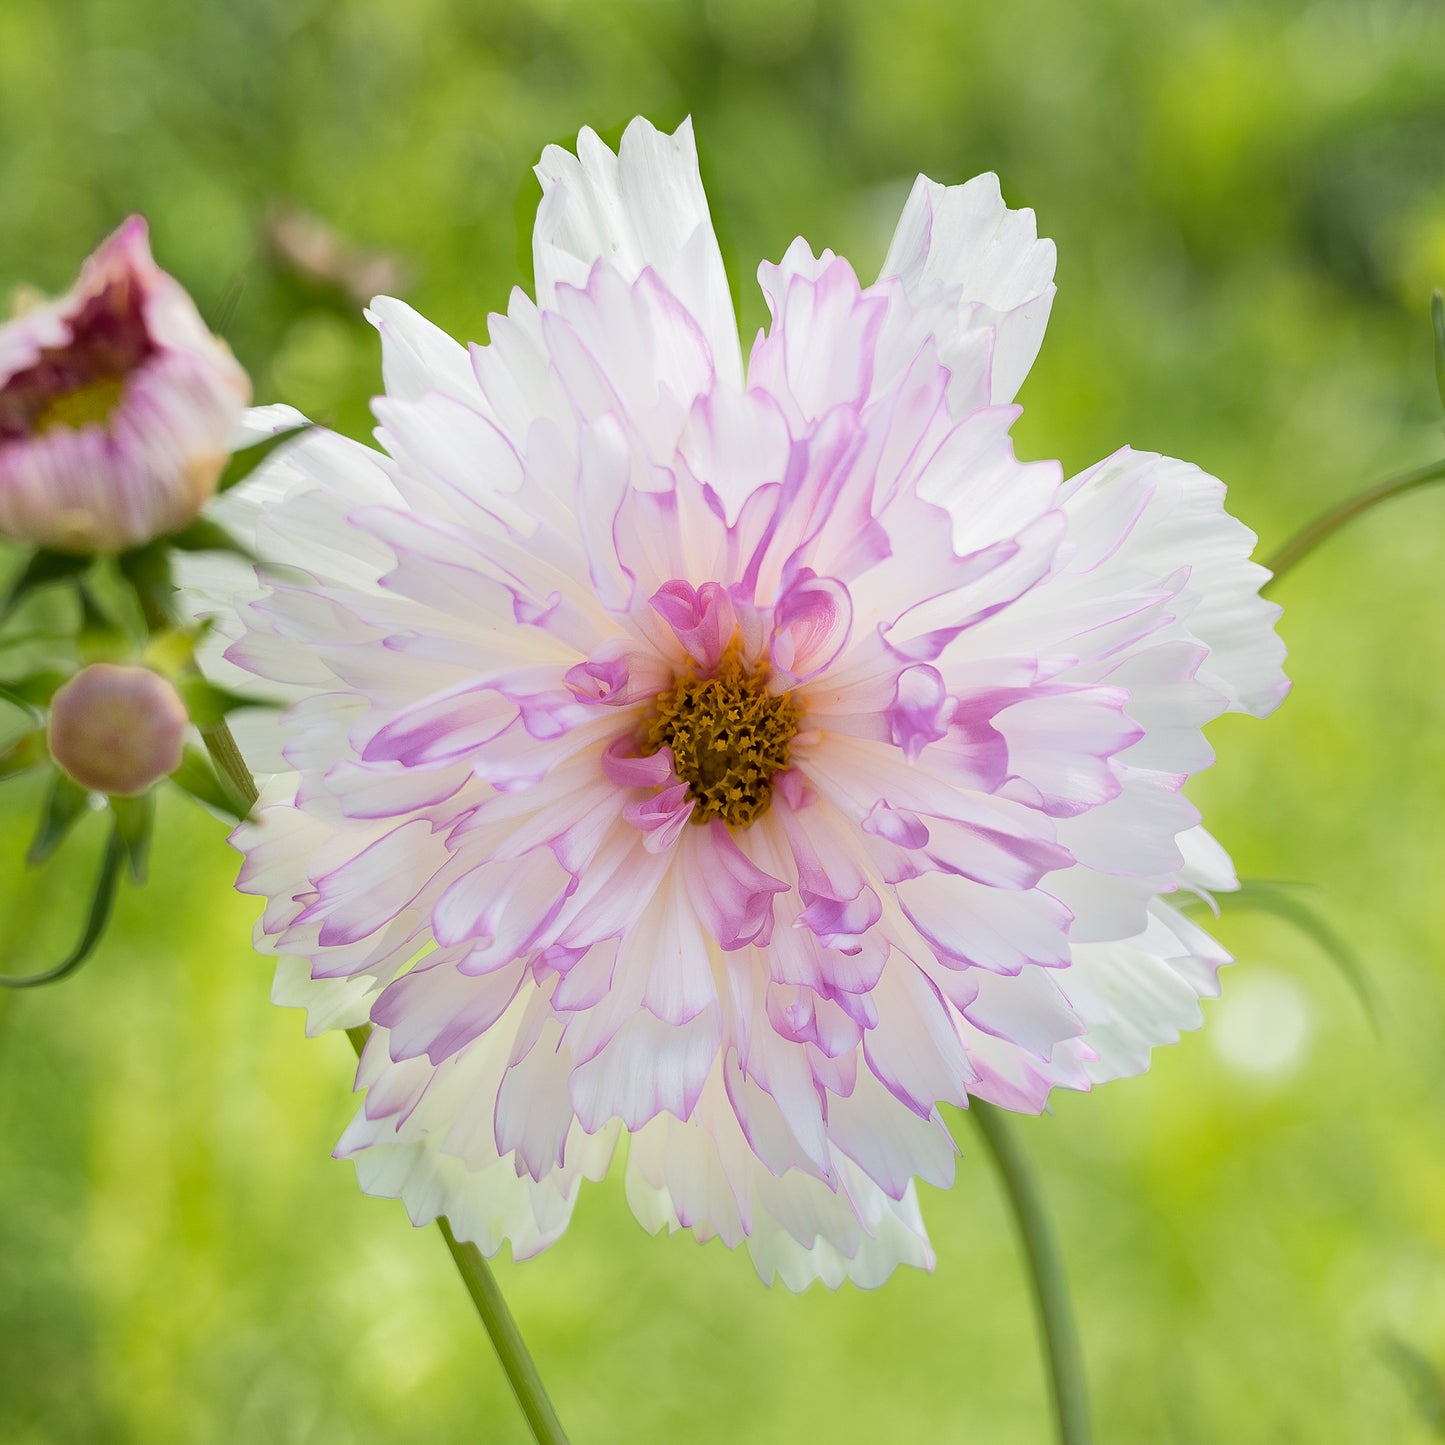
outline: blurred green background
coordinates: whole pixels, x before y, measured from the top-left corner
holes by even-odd
[[[476,338],[526,273],[538,151],[590,123],[612,139],[635,112],[670,126],[691,112],[748,335],[763,318],[752,269],[800,232],[874,272],[914,172],[953,182],[990,168],[1058,243],[1060,296],[1017,432],[1020,452],[1082,467],[1125,441],[1196,460],[1229,482],[1233,506],[1271,547],[1328,503],[1442,450],[1426,307],[1445,274],[1445,9],[1437,3],[976,0],[709,0],[705,3],[444,0],[2,0],[0,21],[0,282],[62,290],[97,239],[131,210],[149,215],[157,255],[222,323],[265,400],[285,399],[364,436],[379,350],[351,294],[379,275],[455,335]],[[1218,931],[1240,956],[1204,1031],[1158,1053],[1152,1072],[1020,1123],[1063,1239],[1092,1380],[1098,1438],[1107,1442],[1428,1442],[1445,1426],[1445,1079],[1442,708],[1445,496],[1423,494],[1372,515],[1281,585],[1295,694],[1268,724],[1231,719],[1213,735],[1223,760],[1193,791],[1245,875],[1301,880],[1360,952],[1382,1005],[1378,1038],[1330,964],[1278,920],[1226,906]],[[7,1442],[522,1442],[524,1427],[435,1231],[411,1231],[399,1205],[366,1199],[329,1151],[354,1106],[345,1039],[304,1040],[300,1016],[273,1008],[220,825],[172,795],[148,888],[124,894],[113,936],[84,975],[54,990],[0,998],[0,1440]],[[958,1187],[923,1199],[940,1258],[935,1276],[904,1272],[877,1293],[764,1290],[743,1255],[642,1234],[613,1182],[585,1192],[570,1234],[540,1261],[498,1271],[576,1443],[947,1440],[1028,1445],[1050,1437],[1033,1321],[1010,1222],[966,1118]],[[69,944],[91,864],[84,839],[39,877],[21,866],[37,790],[21,782],[0,790],[0,967],[35,968]]]

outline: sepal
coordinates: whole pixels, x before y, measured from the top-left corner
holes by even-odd
[[[187,746],[181,766],[171,776],[171,780],[180,788],[198,801],[235,822],[247,821],[251,811],[222,774],[217,772],[203,753],[193,746]]]
[[[34,716],[39,716],[49,704],[56,691],[67,679],[67,674],[51,669],[46,669],[31,674],[24,678],[0,684],[0,698]]]
[[[57,768],[43,809],[38,829],[25,858],[29,866],[38,866],[51,857],[79,820],[89,809],[90,793]]]
[[[0,781],[31,770],[45,763],[50,759],[43,728],[35,728],[0,749]]]
[[[155,816],[154,790],[135,796],[112,796],[108,802],[114,818],[115,838],[129,865],[132,878],[137,885],[144,882]]]
[[[191,720],[203,730],[215,727],[224,721],[229,713],[238,709],[267,705],[214,685],[198,674],[192,674],[177,680],[175,685],[185,704]]]

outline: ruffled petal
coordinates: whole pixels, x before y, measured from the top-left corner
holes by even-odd
[[[544,190],[532,242],[539,305],[546,307],[554,301],[558,284],[583,285],[597,260],[606,261],[630,281],[650,267],[693,316],[707,340],[718,375],[734,387],[741,386],[742,372],[737,327],[723,263],[701,183],[691,120],[687,120],[669,137],[639,117],[628,126],[615,156],[590,128],[579,133],[576,157],[558,146],[548,146],[536,170]]]
[[[979,362],[979,333],[991,334],[987,362],[987,395],[994,405],[1012,401],[1039,350],[1054,296],[1055,246],[1037,236],[1034,213],[1030,209],[1011,210],[1003,203],[998,177],[990,172],[959,186],[944,186],[919,175],[910,194],[880,273],[882,278],[897,277],[903,284],[913,306],[928,313],[944,364],[954,369],[956,386]]]

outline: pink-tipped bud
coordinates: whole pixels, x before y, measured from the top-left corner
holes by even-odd
[[[186,527],[215,489],[250,392],[249,380],[227,346],[208,331],[186,291],[151,259],[144,219],[129,219],[89,257],[73,290],[54,302],[31,306],[0,327],[0,538],[73,553],[117,553]]]
[[[143,667],[98,663],[88,666],[58,689],[52,700],[48,734],[51,755],[66,773],[83,787],[108,794],[128,796],[142,793],[180,766],[189,720],[183,701],[167,679]]]

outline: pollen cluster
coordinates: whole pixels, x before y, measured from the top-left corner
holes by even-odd
[[[683,676],[655,698],[642,743],[642,752],[650,756],[666,745],[672,749],[675,769],[696,802],[691,821],[702,824],[718,817],[732,826],[747,826],[769,808],[773,778],[790,766],[790,746],[801,720],[801,708],[790,694],[773,694],[767,689],[767,667],[749,668],[733,644],[727,650],[710,677]]]

